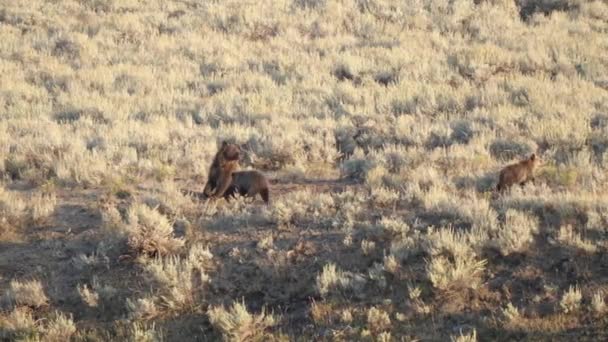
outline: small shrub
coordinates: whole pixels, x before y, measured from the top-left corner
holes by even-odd
[[[475,328],[471,333],[467,334],[463,334],[462,332],[457,336],[452,336],[451,339],[452,342],[477,342],[477,334]]]
[[[255,340],[256,338],[263,338],[266,334],[266,330],[274,326],[278,323],[278,319],[273,314],[267,314],[264,310],[259,314],[251,314],[246,308],[244,303],[234,302],[231,308],[227,310],[222,306],[216,307],[212,307],[208,312],[209,318],[212,325],[221,332],[225,341],[236,341]]]
[[[191,248],[187,257],[170,256],[162,258],[158,257],[148,263],[145,268],[151,281],[158,285],[161,295],[160,299],[163,306],[171,310],[182,310],[190,308],[196,305],[202,298],[204,288],[202,287],[210,280],[205,268],[208,265],[212,256],[209,250],[199,245],[196,245]]]
[[[468,238],[469,238],[468,234],[458,231],[451,227],[435,229],[431,226],[424,242],[423,247],[426,252],[432,256],[440,255],[446,252],[455,258],[472,256],[474,252],[469,243]]]
[[[12,280],[8,289],[3,298],[3,302],[12,306],[26,306],[36,308],[47,305],[48,301],[48,298],[44,292],[41,282],[37,280],[26,281],[24,282]]]
[[[554,187],[559,186],[569,188],[573,187],[577,183],[579,176],[579,171],[573,167],[546,165],[540,169],[537,176],[545,181],[550,185]]]
[[[415,311],[420,314],[428,314],[431,312],[431,308],[425,304],[421,297],[422,291],[419,286],[408,285],[408,296]]]
[[[129,334],[130,336],[130,341],[135,342],[160,342],[164,341],[164,336],[161,330],[157,329],[153,322],[150,326],[138,322],[134,322],[131,326]]]
[[[129,210],[128,219],[128,224],[126,227],[128,234],[128,244],[131,249],[138,253],[146,255],[166,255],[176,253],[184,244],[183,239],[173,237],[173,227],[169,220],[155,209],[151,209],[143,204],[136,204]]]
[[[97,307],[98,305],[99,298],[99,294],[93,290],[91,289],[86,285],[82,286],[78,286],[77,290],[82,300],[87,306],[92,307]]]
[[[44,341],[54,342],[58,342],[69,341],[71,336],[75,334],[77,330],[72,318],[67,316],[62,313],[56,313],[55,318],[48,323],[44,329]]]
[[[490,146],[490,152],[494,158],[505,161],[514,160],[512,159],[521,158],[527,156],[535,150],[536,146],[530,143],[521,141],[517,141],[502,139],[496,139]]]
[[[108,263],[109,261],[106,256],[99,255],[101,253],[94,252],[89,255],[81,253],[74,257],[72,257],[71,262],[77,270],[82,271],[102,265],[105,263],[109,268]]]
[[[442,290],[455,290],[465,288],[469,288],[476,289],[480,284],[480,275],[485,270],[486,260],[478,261],[471,257],[456,257],[452,263],[448,258],[441,256],[435,256],[427,266],[427,273],[429,278],[435,287]]]
[[[392,341],[392,337],[390,332],[386,331],[384,332],[380,332],[382,333],[378,334],[377,341],[380,342],[390,342]]]
[[[371,192],[371,196],[374,203],[381,207],[390,207],[394,205],[399,200],[400,196],[398,192],[394,190],[384,187],[380,187],[376,188],[372,187]]]
[[[155,303],[155,297],[145,297],[134,300],[128,299],[127,298],[126,303],[127,309],[129,313],[130,318],[135,320],[144,319],[150,319],[155,317],[159,314],[159,310]]]
[[[580,289],[576,286],[574,287],[570,286],[568,290],[564,293],[560,302],[560,306],[563,312],[567,314],[572,313],[579,311],[581,303],[582,298],[582,294]]]
[[[598,291],[592,296],[591,306],[594,312],[600,314],[604,313],[606,310],[606,305],[602,291]]]
[[[338,269],[335,264],[331,263],[325,265],[321,273],[316,276],[316,286],[319,293],[323,296],[325,296],[333,290],[343,290],[359,286],[361,281],[358,277],[349,272],[345,272]]]
[[[368,310],[367,315],[367,323],[370,330],[378,333],[387,330],[391,329],[391,321],[389,315],[383,310],[373,307]]]
[[[353,317],[352,313],[350,309],[345,309],[341,311],[340,316],[340,320],[345,324],[349,324],[353,321]]]
[[[502,255],[508,255],[515,252],[523,252],[533,240],[533,234],[538,232],[538,220],[534,217],[517,211],[510,208],[506,213],[506,219],[504,224],[499,229],[496,242],[498,249]]]
[[[598,247],[592,243],[592,242],[582,238],[580,234],[576,232],[571,225],[565,225],[561,226],[558,234],[558,241],[566,245],[579,249],[588,253],[595,253]]]
[[[357,148],[354,152],[352,156],[342,164],[342,173],[347,177],[352,179],[361,180],[365,180],[368,172],[374,168],[376,164],[375,160],[370,160],[370,156],[364,154],[361,149]]]
[[[520,319],[521,315],[518,309],[510,303],[508,303],[506,307],[502,309],[503,316],[504,316],[507,321],[512,322],[517,320]]]
[[[26,340],[30,339],[35,341],[37,339],[38,335],[37,331],[38,325],[29,309],[25,308],[16,308],[5,316],[0,318],[0,338],[8,340]]]
[[[417,231],[416,234],[411,234],[414,236],[408,236],[400,238],[392,239],[390,247],[390,254],[395,257],[397,261],[404,261],[420,252],[421,250],[421,246],[420,242],[421,238]]]
[[[4,187],[0,186],[0,215],[1,219],[0,224],[7,224],[13,226],[17,226],[25,223],[27,214],[28,208],[26,201],[20,196],[19,196],[14,192],[5,190]]]
[[[361,248],[364,255],[370,255],[375,249],[376,245],[374,241],[367,240],[363,240],[361,243]]]
[[[399,268],[399,263],[396,258],[392,255],[389,255],[384,257],[384,269],[389,272],[393,274],[397,273]]]
[[[403,220],[396,217],[383,217],[379,224],[380,228],[386,232],[392,237],[405,237],[409,233],[410,229],[409,225]]]
[[[32,221],[36,223],[40,223],[44,219],[48,217],[55,209],[57,201],[55,194],[48,194],[36,193],[29,198],[30,213],[30,217]]]
[[[316,9],[324,7],[326,4],[326,0],[293,0],[293,4],[297,7],[304,9]]]

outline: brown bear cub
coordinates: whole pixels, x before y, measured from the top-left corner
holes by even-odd
[[[232,179],[232,173],[239,170],[240,146],[223,141],[219,150],[215,156],[208,173],[208,179],[203,191],[203,194],[208,197],[221,197],[230,186]]]
[[[504,168],[500,171],[498,184],[496,189],[499,193],[503,191],[515,184],[523,185],[529,181],[534,181],[534,172],[540,161],[534,153],[530,157],[517,163],[509,165]]]
[[[268,180],[261,172],[254,170],[248,170],[246,171],[241,171],[232,173],[232,182],[228,190],[224,193],[224,197],[227,201],[234,197],[237,193],[242,196],[251,197],[255,197],[258,193],[267,205],[269,202],[269,193],[270,189]]]

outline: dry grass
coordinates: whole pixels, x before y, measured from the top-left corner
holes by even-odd
[[[4,1],[0,15],[0,336],[9,340],[143,341],[204,340],[547,340],[608,339],[605,314],[608,187],[608,5],[606,1],[491,0],[487,1],[291,0],[247,1]],[[242,146],[241,168],[262,170],[271,180],[271,207],[250,199],[204,202],[200,197],[212,156],[223,139]],[[543,160],[533,183],[494,194],[499,169],[534,152]]]
[[[42,284],[38,280],[34,280],[22,282],[17,280],[11,280],[9,289],[7,290],[2,298],[3,303],[7,306],[12,307],[23,306],[36,308],[44,306],[48,304],[48,298],[44,291]]]
[[[247,309],[243,303],[234,302],[231,308],[227,310],[223,307],[213,307],[208,311],[210,322],[221,331],[223,336],[226,341],[235,341],[264,340],[265,330],[277,324],[277,319],[271,314],[267,314],[263,312],[259,314],[251,314]]]

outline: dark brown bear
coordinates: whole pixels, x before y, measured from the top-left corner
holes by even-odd
[[[224,197],[227,201],[234,197],[237,193],[242,196],[251,197],[255,197],[258,193],[267,205],[269,202],[269,193],[270,189],[268,180],[261,172],[253,170],[234,172],[232,175],[232,183],[228,189],[224,194]]]
[[[208,179],[203,191],[203,194],[208,197],[222,197],[225,192],[229,187],[232,182],[232,173],[239,170],[240,146],[223,141],[219,150],[215,156],[208,173]]]
[[[540,163],[540,161],[534,153],[530,157],[517,163],[509,165],[504,168],[500,171],[499,180],[496,190],[501,192],[515,184],[523,185],[529,181],[534,181],[534,171]]]

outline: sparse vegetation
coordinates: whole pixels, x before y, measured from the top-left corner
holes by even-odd
[[[457,0],[391,1],[387,0],[179,1],[20,0],[2,2],[0,14],[0,341],[249,341],[326,340],[365,341],[608,340],[605,293],[608,211],[608,7],[606,0]],[[240,169],[261,171],[270,182],[271,204],[242,196],[230,201],[205,201],[203,193],[211,162],[223,140],[238,145]],[[541,160],[532,177],[512,174],[505,192],[495,192],[501,168],[534,155]]]

